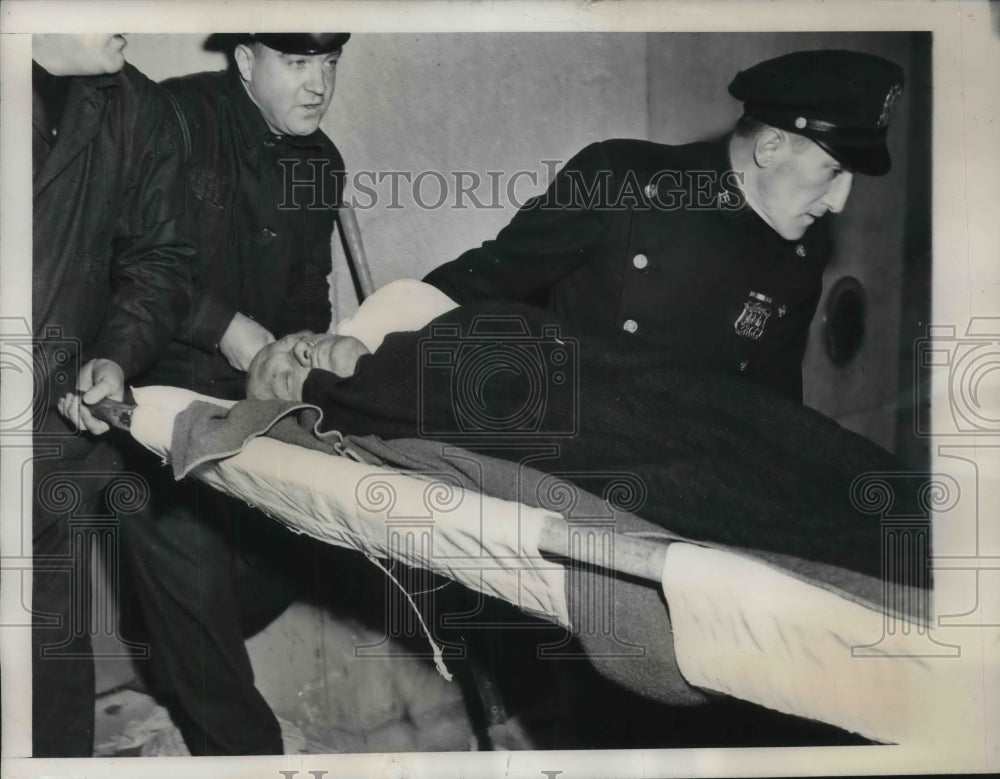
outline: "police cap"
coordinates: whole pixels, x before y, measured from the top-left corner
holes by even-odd
[[[283,53],[289,54],[308,55],[326,54],[340,50],[350,37],[351,33],[337,32],[331,33],[250,33],[244,42],[251,43],[257,42]]]
[[[891,163],[886,140],[891,111],[902,90],[905,75],[899,66],[876,55],[844,50],[817,50],[796,52],[765,61],[738,73],[729,86],[729,92],[744,103],[745,114],[766,124],[808,137],[822,147],[848,169],[869,175],[882,175],[890,171]]]

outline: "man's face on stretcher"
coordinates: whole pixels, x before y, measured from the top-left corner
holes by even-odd
[[[296,333],[282,338],[261,349],[251,363],[247,376],[247,397],[251,399],[268,399],[301,400],[303,384],[310,371],[315,368],[329,371],[345,378],[353,375],[358,359],[370,351],[356,338],[331,334]]]

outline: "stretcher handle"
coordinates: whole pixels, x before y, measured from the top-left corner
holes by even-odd
[[[561,518],[549,517],[545,522],[538,543],[539,552],[564,557],[577,562],[600,567],[660,583],[662,579],[667,550],[671,541],[663,539],[638,538],[617,533],[611,534],[610,538],[613,543],[612,560],[595,559],[587,554],[590,544],[578,545],[570,543],[571,527]]]
[[[350,205],[344,204],[339,209],[339,220],[342,233],[347,249],[347,259],[355,271],[360,288],[362,301],[374,293],[375,289],[355,212]]]
[[[98,419],[105,422],[115,428],[127,431],[130,430],[133,412],[137,404],[105,398],[92,405],[87,406],[90,413]]]

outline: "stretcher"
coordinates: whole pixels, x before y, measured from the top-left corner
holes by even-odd
[[[662,590],[666,605],[660,618],[671,633],[677,664],[686,682],[696,688],[731,696],[789,714],[828,723],[882,743],[920,743],[942,733],[942,674],[927,654],[928,626],[735,550],[710,547],[694,542],[628,536],[587,537],[558,513],[484,495],[428,473],[408,473],[317,451],[264,436],[251,439],[234,454],[195,466],[188,476],[257,507],[290,529],[327,543],[434,572],[484,594],[502,599],[531,615],[571,628],[567,595],[567,566],[597,566],[644,579]],[[174,388],[148,387],[135,390],[135,405],[103,401],[98,414],[166,461],[171,457],[174,422],[193,400],[233,405]]]

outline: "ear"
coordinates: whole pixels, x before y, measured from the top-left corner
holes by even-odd
[[[251,47],[245,44],[236,45],[233,55],[242,80],[249,84],[252,80],[252,72],[255,60],[255,56]]]
[[[788,134],[778,128],[768,126],[762,129],[755,138],[754,147],[754,158],[757,165],[763,168],[770,166],[778,157],[789,141]]]

